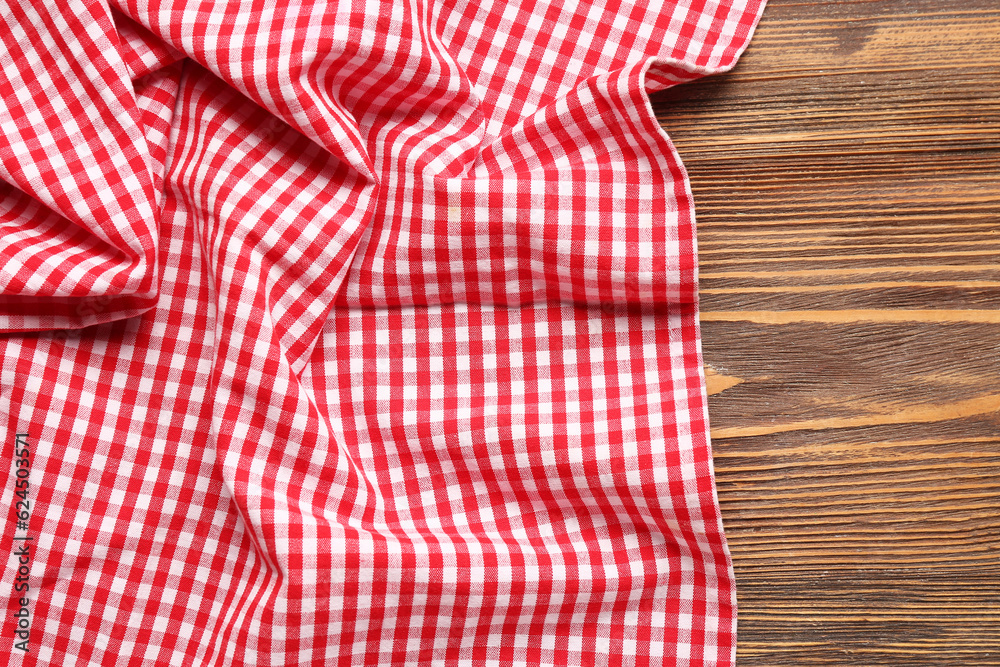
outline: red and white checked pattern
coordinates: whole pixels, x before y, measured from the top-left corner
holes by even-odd
[[[0,501],[13,508],[12,434],[28,431],[32,445],[31,654],[13,646],[16,558],[8,560],[0,585],[9,595],[0,644],[11,665],[423,665],[733,664],[735,647],[735,590],[714,490],[697,322],[697,273],[693,205],[683,165],[649,108],[648,92],[731,67],[749,39],[764,0],[579,3],[323,1],[270,4],[233,1],[18,0],[0,6],[0,410],[8,422],[3,451],[10,471]],[[16,523],[9,514],[0,548],[11,549]]]

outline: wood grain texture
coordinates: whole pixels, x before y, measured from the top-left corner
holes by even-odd
[[[771,0],[751,46],[733,73],[659,93],[653,104],[688,168],[697,205],[704,345],[719,495],[736,570],[740,606],[738,660],[739,665],[1000,665],[1000,5],[992,1],[808,2]]]

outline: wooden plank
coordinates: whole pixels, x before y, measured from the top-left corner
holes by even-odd
[[[653,104],[688,168],[697,205],[704,345],[719,495],[736,571],[740,606],[738,664],[749,665],[1000,665],[1000,7],[994,0],[959,3],[771,0],[749,50],[732,73],[659,93]]]

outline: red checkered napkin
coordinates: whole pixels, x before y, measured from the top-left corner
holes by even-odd
[[[729,665],[735,657],[735,591],[714,488],[699,345],[695,230],[689,185],[677,153],[651,113],[647,92],[730,68],[750,38],[764,1],[507,2],[163,0],[15,0],[0,7],[0,415],[6,418],[3,541],[8,557],[0,588],[8,596],[0,643],[11,665]]]

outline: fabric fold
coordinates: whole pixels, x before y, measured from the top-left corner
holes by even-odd
[[[119,39],[106,4],[78,0],[67,3],[12,3],[4,13],[2,89],[17,92],[0,97],[0,207],[5,232],[0,239],[0,330],[15,331],[79,327],[137,315],[156,303],[158,279],[156,265],[158,211],[146,144],[129,75],[118,50]]]

